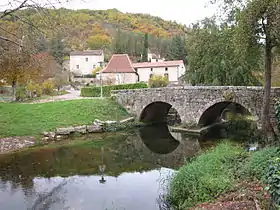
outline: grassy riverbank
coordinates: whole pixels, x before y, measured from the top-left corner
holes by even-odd
[[[180,209],[210,209],[211,205],[206,202],[210,202],[224,195],[232,194],[232,200],[229,198],[223,200],[229,202],[225,205],[235,205],[233,209],[245,205],[252,205],[252,200],[246,200],[246,196],[249,191],[247,184],[256,183],[253,187],[253,192],[249,197],[255,197],[253,203],[258,202],[265,210],[269,202],[263,200],[266,194],[265,190],[254,191],[256,187],[260,188],[259,182],[266,186],[268,181],[267,176],[269,168],[269,164],[272,159],[278,157],[280,153],[278,149],[274,147],[264,149],[253,153],[245,152],[244,149],[231,143],[226,142],[220,144],[215,148],[205,152],[196,158],[189,162],[179,169],[178,173],[171,179],[168,198],[173,205]],[[232,203],[236,197],[240,196],[243,195],[244,199],[238,203]],[[204,204],[195,208],[191,208],[202,203]],[[215,207],[215,202],[211,206]]]
[[[117,120],[122,119],[128,116],[125,110],[118,105],[113,101],[109,99],[93,99],[91,100],[82,100],[62,101],[39,104],[2,103],[0,103],[0,137],[33,135],[37,135],[44,131],[54,130],[56,127],[60,127],[72,125],[90,124],[94,119],[107,120]]]

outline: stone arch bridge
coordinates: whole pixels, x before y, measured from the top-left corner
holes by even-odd
[[[238,112],[251,114],[255,119],[260,127],[261,123],[261,116],[263,92],[263,87],[229,86],[182,86],[180,87],[175,87],[129,90],[120,90],[112,91],[112,95],[116,97],[117,102],[121,105],[131,114],[137,116],[140,121],[145,122],[163,121],[171,107],[177,111],[183,123],[193,123],[205,126],[215,122],[217,119],[228,106],[234,104]],[[274,106],[275,100],[273,99],[280,97],[280,88],[272,88],[271,93],[271,103],[270,114],[271,122],[275,127],[276,123]]]

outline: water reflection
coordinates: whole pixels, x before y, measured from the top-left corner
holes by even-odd
[[[107,209],[147,209],[152,210],[161,208],[157,198],[165,189],[166,184],[164,180],[174,171],[170,168],[177,168],[183,164],[186,156],[194,156],[200,149],[200,144],[198,140],[180,134],[180,142],[175,139],[166,127],[149,127],[129,132],[122,132],[111,134],[106,134],[99,139],[95,136],[84,136],[85,140],[69,141],[69,145],[57,147],[48,147],[30,150],[8,155],[0,155],[0,204],[5,210],[16,209],[94,209],[98,210]]]
[[[153,125],[144,127],[139,129],[140,135],[141,138],[145,145],[152,151],[159,154],[168,154],[172,152],[179,146],[180,142],[172,136],[166,124],[156,124],[158,125]]]

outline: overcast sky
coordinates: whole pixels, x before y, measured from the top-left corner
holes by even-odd
[[[123,12],[142,13],[146,13],[150,14],[154,16],[158,16],[164,19],[169,20],[174,20],[180,23],[188,25],[207,16],[212,16],[215,12],[215,6],[208,4],[209,0],[135,0],[137,1],[129,0],[71,0],[70,3],[64,3],[61,5],[56,5],[56,7],[61,7],[61,6],[72,9],[108,9],[115,8]],[[5,4],[7,4],[10,0],[0,0],[0,5],[2,11]]]

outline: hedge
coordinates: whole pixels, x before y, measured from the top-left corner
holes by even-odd
[[[125,84],[119,85],[103,86],[103,96],[108,97],[111,95],[111,91],[114,90],[131,89],[141,89],[146,88],[149,86],[145,83],[137,83],[133,84]],[[81,96],[88,97],[100,97],[101,90],[101,87],[85,87],[81,89]]]

